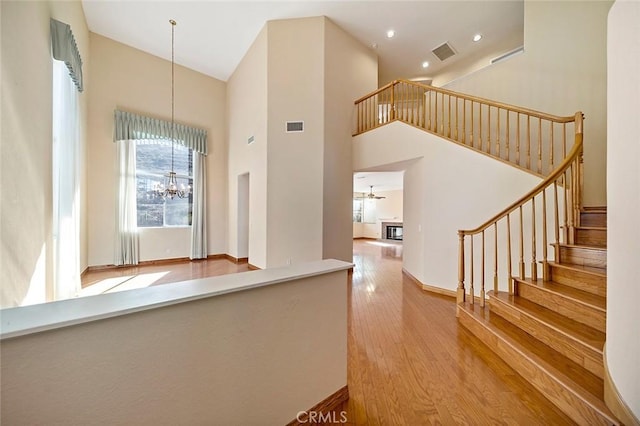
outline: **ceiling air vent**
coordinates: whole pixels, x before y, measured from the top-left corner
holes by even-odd
[[[449,42],[446,42],[432,50],[432,53],[441,61],[443,61],[455,55],[455,52],[452,47],[447,43]]]
[[[286,124],[286,131],[287,133],[294,132],[303,132],[304,130],[304,122],[302,121],[287,121]]]

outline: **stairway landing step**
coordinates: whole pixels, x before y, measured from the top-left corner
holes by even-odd
[[[549,277],[552,281],[581,290],[606,298],[607,286],[606,287],[607,279],[606,268],[597,268],[588,266],[551,262],[548,262],[550,274]]]
[[[508,364],[551,401],[579,424],[619,424],[603,402],[603,381],[556,351],[541,343],[499,316],[490,314],[488,309],[483,309],[478,305],[463,304],[458,306],[459,321],[477,337],[494,351]]]
[[[604,378],[603,351],[606,334],[601,332],[520,297],[503,292],[495,293],[491,290],[489,301],[490,308],[492,315],[497,314],[517,327],[568,358],[599,378]]]

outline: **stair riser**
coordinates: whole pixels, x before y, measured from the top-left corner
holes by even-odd
[[[594,274],[584,271],[567,269],[554,265],[550,265],[550,280],[597,295],[604,297],[606,297],[606,277],[601,275]]]
[[[606,332],[606,312],[591,306],[583,304],[578,301],[555,294],[535,286],[516,280],[517,294],[522,297],[581,323],[582,323],[602,332]]]
[[[588,227],[607,227],[607,216],[606,212],[599,212],[595,211],[591,212],[587,211],[585,212],[581,212],[580,217],[580,225]]]
[[[606,254],[606,250],[598,250],[576,247],[560,246],[560,263],[566,264],[570,264],[600,268],[606,268],[607,264]]]
[[[585,229],[575,228],[575,238],[576,244],[581,245],[585,245],[597,247],[606,247],[607,239],[607,234],[606,229]]]
[[[542,369],[527,356],[508,343],[504,341],[477,321],[464,310],[459,309],[459,322],[491,349],[510,366],[554,404],[579,424],[600,425],[608,425],[612,422],[548,373]]]
[[[543,343],[549,346],[586,369],[600,378],[604,378],[603,356],[602,351],[598,351],[580,341],[573,338],[525,313],[520,311],[512,306],[497,298],[490,298],[489,301],[491,312],[497,314]]]

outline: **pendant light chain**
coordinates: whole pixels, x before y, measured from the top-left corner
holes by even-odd
[[[175,79],[174,74],[174,49],[175,51],[174,43],[175,35],[174,37],[176,22],[175,20],[170,20],[172,27],[172,39],[171,72],[172,75],[171,80],[171,86],[172,90],[171,99],[171,136],[172,148],[171,167],[171,171],[174,172],[174,150],[175,140],[174,129],[175,125],[174,116],[175,90],[174,83]]]

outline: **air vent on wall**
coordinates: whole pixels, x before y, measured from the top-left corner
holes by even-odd
[[[247,141],[248,144],[252,144],[255,140],[255,138],[253,135],[249,137]]]
[[[443,61],[456,54],[451,45],[449,45],[447,41],[441,45],[433,49],[432,52],[440,61]]]
[[[524,51],[524,47],[522,46],[493,59],[490,62],[490,64],[494,64],[498,62],[502,61],[508,58]]]
[[[303,132],[304,130],[304,122],[302,121],[287,121],[286,124],[286,131],[287,133],[292,132]]]

